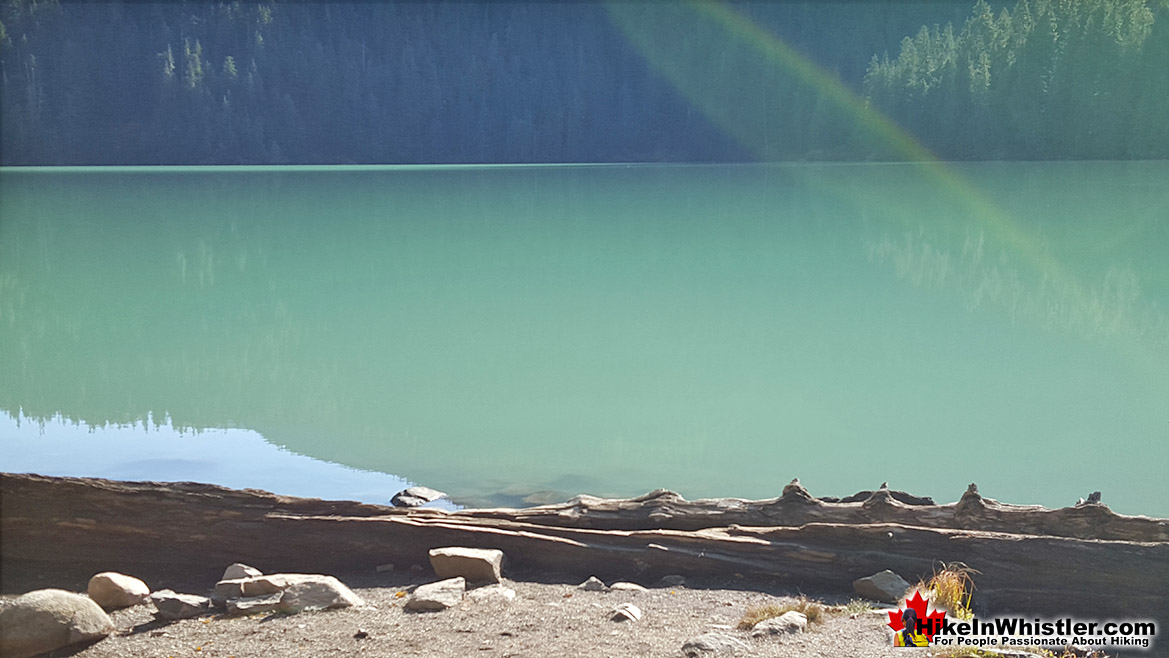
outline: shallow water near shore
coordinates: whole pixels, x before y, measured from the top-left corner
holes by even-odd
[[[628,496],[663,486],[693,496],[772,497],[796,476],[816,495],[846,495],[888,481],[892,487],[952,502],[974,481],[989,498],[1059,507],[1099,489],[1116,512],[1169,516],[1162,470],[1169,457],[1169,162],[838,165],[288,168],[5,169],[0,178],[0,470],[152,480],[195,480],[302,495],[384,502],[409,481],[441,489],[465,504],[525,504],[585,493]]]

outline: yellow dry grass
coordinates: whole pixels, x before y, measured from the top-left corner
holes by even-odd
[[[971,598],[974,587],[972,576],[979,572],[960,563],[943,564],[941,570],[936,570],[928,580],[918,585],[919,589],[928,592],[928,598],[934,607],[945,610],[959,619],[970,619],[973,615],[971,608]]]
[[[802,596],[793,603],[783,605],[771,604],[749,608],[738,623],[738,628],[742,630],[749,630],[762,621],[780,616],[788,611],[797,611],[802,613],[807,617],[809,624],[818,623],[825,612],[825,606],[821,603],[810,600]]]

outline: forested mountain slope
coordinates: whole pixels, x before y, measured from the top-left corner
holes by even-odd
[[[882,0],[862,2],[384,2],[91,2],[47,0],[7,0],[0,14],[0,133],[3,164],[338,163],[858,160],[916,157],[866,120],[879,111],[941,158],[1159,158],[1169,151],[1169,4],[1164,0],[1021,0],[1018,4]]]

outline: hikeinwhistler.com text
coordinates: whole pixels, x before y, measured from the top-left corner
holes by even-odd
[[[971,647],[1076,645],[1088,648],[1125,648],[1146,649],[1151,647],[1156,634],[1156,622],[1149,620],[1088,621],[1067,618],[1046,620],[1005,617],[986,619],[955,620],[948,617],[942,620],[919,621],[919,627],[927,631],[933,631],[933,644],[937,646]]]

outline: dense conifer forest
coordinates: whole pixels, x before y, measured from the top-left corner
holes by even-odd
[[[913,0],[731,2],[451,1],[341,2],[279,0],[222,2],[84,2],[68,0],[5,0],[0,18],[0,144],[3,164],[179,164],[585,162],[903,159],[924,153],[904,146],[906,133],[940,159],[1163,158],[1169,153],[1169,0],[1020,0],[1016,3]],[[880,130],[886,117],[900,130]]]

